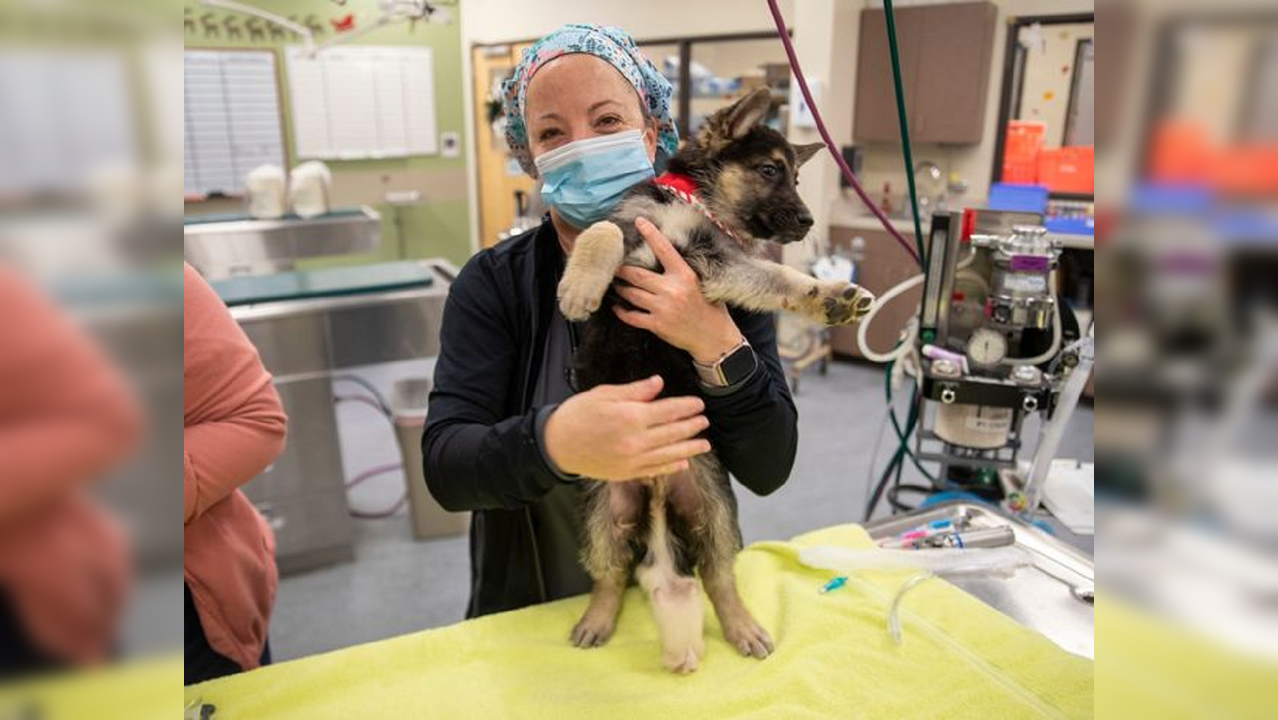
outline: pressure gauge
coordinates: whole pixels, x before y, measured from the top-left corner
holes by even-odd
[[[984,368],[992,368],[996,366],[1006,357],[1008,348],[1007,341],[1002,333],[988,328],[978,328],[972,332],[966,347],[966,354],[969,361],[972,365]]]

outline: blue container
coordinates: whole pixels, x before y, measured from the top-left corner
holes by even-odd
[[[1083,235],[1094,235],[1094,218],[1059,217],[1053,218],[1049,217],[1044,224],[1048,231],[1052,233]]]
[[[1050,192],[1046,186],[1005,183],[995,183],[991,185],[988,205],[990,209],[1000,211],[1030,212],[1042,214],[1046,211]]]

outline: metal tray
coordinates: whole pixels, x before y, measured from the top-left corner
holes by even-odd
[[[956,520],[966,517],[972,528],[1012,527],[1016,546],[1029,553],[1035,567],[1020,570],[1010,578],[959,578],[948,581],[1024,625],[1040,632],[1066,651],[1094,659],[1094,562],[1091,558],[1042,530],[991,507],[964,501],[952,501],[869,523],[864,527],[874,540],[897,536],[919,525],[938,520]]]

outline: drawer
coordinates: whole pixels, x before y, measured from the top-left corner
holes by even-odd
[[[286,574],[320,567],[353,559],[352,524],[348,509],[345,491],[339,494],[331,494],[279,501],[254,502],[254,504],[274,530],[277,548],[276,557],[281,573]]]
[[[865,239],[865,255],[859,270],[859,283],[878,297],[882,297],[890,289],[920,272],[919,268],[890,235],[881,230],[869,230],[832,226],[830,232],[832,248],[849,249],[853,238],[859,236]],[[917,306],[922,296],[922,283],[917,287],[892,300],[888,306],[877,313],[867,333],[867,343],[872,351],[883,353],[892,349],[902,328],[917,312]],[[833,329],[831,341],[834,351],[842,355],[861,357],[856,340],[858,325],[852,325]]]
[[[327,375],[303,380],[291,380],[276,384],[284,410],[289,419],[288,439],[284,450],[272,465],[242,488],[252,501],[276,500],[307,495],[329,494],[344,491],[343,468],[333,401],[331,380]]]

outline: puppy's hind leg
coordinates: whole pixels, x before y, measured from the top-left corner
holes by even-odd
[[[702,562],[700,568],[707,592],[715,609],[727,642],[735,647],[743,656],[764,659],[774,651],[774,643],[770,636],[756,620],[744,604],[737,589],[733,572],[733,565],[730,561],[725,567]]]
[[[587,609],[571,633],[571,641],[579,648],[597,647],[606,643],[614,632],[633,558],[630,542],[634,534],[645,496],[642,486],[637,483],[598,482],[587,493],[583,545],[583,563],[594,581]]]
[[[698,567],[708,595],[719,619],[726,640],[744,656],[762,659],[773,653],[774,645],[770,636],[755,619],[743,602],[735,582],[734,567],[736,556],[740,548],[740,536],[733,511],[724,471],[718,460],[708,454],[694,459],[693,469],[699,481],[700,496],[699,511],[701,521],[696,531]]]
[[[610,639],[615,629],[617,616],[620,610],[625,588],[626,574],[621,574],[594,580],[587,609],[572,631],[571,640],[576,647],[585,649],[602,646]]]
[[[601,221],[590,226],[577,237],[558,288],[558,298],[561,311],[567,319],[574,321],[584,320],[598,308],[622,261],[624,254],[624,239],[621,229],[613,222]]]

